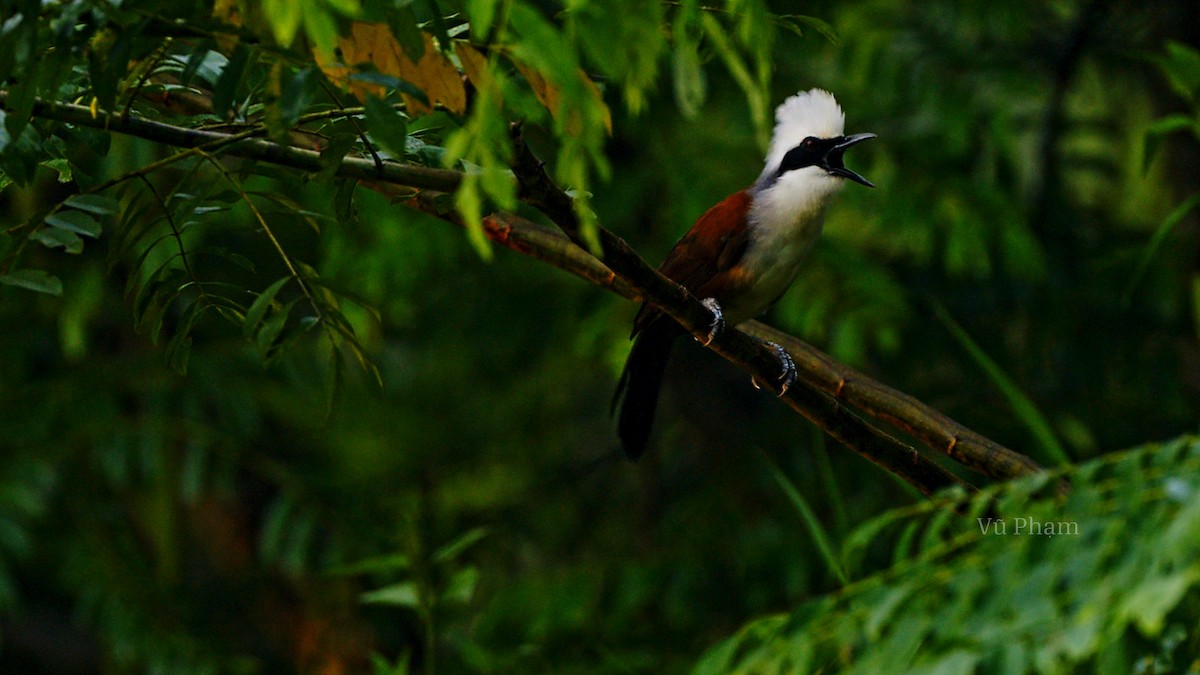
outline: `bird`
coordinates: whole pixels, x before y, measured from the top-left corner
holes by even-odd
[[[768,310],[793,283],[820,233],[829,203],[848,180],[873,188],[874,184],[844,165],[845,150],[877,135],[870,133],[844,135],[844,112],[830,92],[817,87],[788,97],[775,111],[775,125],[762,172],[754,183],[709,208],[671,250],[657,270],[690,291],[714,314],[708,343],[727,325],[735,326]],[[631,338],[634,342],[614,393],[612,409],[619,407],[617,434],[628,458],[635,461],[644,453],[649,439],[665,368],[675,340],[686,333],[681,326],[651,304],[644,302],[635,318]],[[783,371],[781,395],[795,378],[795,366],[780,345],[768,343],[778,353]]]

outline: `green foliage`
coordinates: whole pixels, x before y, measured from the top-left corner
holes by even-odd
[[[1190,437],[1115,454],[1060,474],[1040,476],[987,490],[969,499],[960,495],[888,513],[865,523],[848,537],[844,555],[849,566],[868,549],[884,553],[891,566],[862,576],[840,592],[805,602],[789,613],[758,620],[714,648],[697,664],[696,673],[791,672],[974,672],[1157,672],[1186,667],[1200,648],[1195,628],[1200,614],[1200,440]]]
[[[847,129],[881,135],[847,160],[880,189],[846,188],[796,286],[770,319],[1018,450],[1061,447],[1079,461],[1195,430],[1200,281],[1195,270],[1196,45],[1186,42],[1187,2],[1106,14],[1094,3],[820,2],[791,17],[782,3],[423,0],[416,2],[138,0],[40,3],[0,2],[0,452],[0,670],[7,672],[676,672],[739,667],[984,670],[1188,669],[1196,645],[1196,446],[1190,439],[1110,456],[1072,471],[1069,495],[1048,480],[992,488],[984,497],[925,502],[802,424],[733,374],[681,346],[663,398],[654,452],[638,467],[617,461],[605,405],[625,350],[633,307],[530,259],[491,249],[479,224],[497,209],[539,217],[520,203],[508,166],[514,122],[555,179],[574,193],[581,218],[605,223],[655,260],[703,210],[757,176],[774,105],[800,88],[829,87],[847,111]],[[458,194],[423,194],[422,208],[460,211],[466,230],[414,208],[413,192],[339,176],[344,159],[462,170]],[[992,536],[974,520],[993,504],[1000,517],[1080,522],[1081,536]],[[127,119],[235,136],[187,150],[111,132]],[[320,156],[311,172],[235,156],[249,141],[284,143]],[[99,128],[57,122],[48,104],[80,104]],[[930,297],[955,320],[939,323]]]

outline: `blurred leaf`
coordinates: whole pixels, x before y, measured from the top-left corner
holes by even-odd
[[[465,533],[453,541],[440,548],[433,556],[434,561],[439,563],[448,562],[454,560],[466,550],[482,539],[487,536],[488,532],[486,528],[475,528]]]
[[[806,527],[825,563],[843,585],[849,584],[849,580],[834,552],[834,548],[827,532],[808,503],[788,478],[770,458],[766,457],[768,469],[772,476],[805,522]]]
[[[684,119],[695,119],[706,97],[707,87],[704,72],[701,66],[699,56],[699,39],[691,35],[687,23],[681,18],[676,21],[674,28],[674,40],[672,53],[674,90],[676,103]]]
[[[780,15],[775,18],[780,25],[794,32],[799,36],[803,36],[797,24],[803,24],[812,28],[833,45],[838,45],[840,41],[838,34],[831,24],[824,20],[814,16],[804,15]]]
[[[298,71],[285,81],[276,104],[278,108],[280,124],[285,129],[290,128],[295,125],[298,119],[313,102],[318,78],[316,68],[305,68]]]
[[[403,582],[379,589],[363,593],[359,597],[361,602],[365,604],[379,604],[390,605],[415,609],[421,606],[419,591],[415,583],[411,582]]]
[[[265,289],[255,300],[247,310],[243,324],[243,336],[248,337],[258,329],[260,323],[270,308],[280,290],[291,280],[291,276],[278,279]]]
[[[358,139],[356,135],[348,133],[334,134],[321,151],[319,161],[323,168],[316,176],[317,180],[326,181],[333,179],[341,165],[342,161],[354,146]]]
[[[461,604],[469,604],[473,598],[480,576],[479,571],[476,567],[468,566],[455,572],[442,595],[441,600],[445,602]]]
[[[406,155],[408,137],[406,121],[402,114],[384,101],[372,96],[368,96],[365,102],[367,126],[372,139],[378,143],[394,158],[402,158]]]
[[[33,238],[49,248],[64,248],[67,253],[78,254],[83,251],[84,243],[82,239],[72,231],[54,228],[41,228],[32,235]]]
[[[410,656],[407,652],[397,657],[395,663],[388,663],[384,657],[376,653],[372,655],[372,675],[409,675],[410,671]]]
[[[741,88],[748,102],[759,145],[765,148],[769,140],[771,122],[767,102],[767,93],[764,86],[751,72],[743,57],[734,47],[721,24],[709,14],[705,13],[702,17],[702,24],[707,35],[732,76]]]
[[[465,5],[465,10],[470,23],[473,42],[482,43],[491,33],[499,4],[493,0],[466,0]]]
[[[84,211],[99,216],[109,216],[117,213],[120,207],[119,203],[115,199],[101,195],[87,194],[72,195],[72,196],[66,200],[65,205],[77,210]]]
[[[57,173],[57,181],[60,183],[69,183],[73,181],[73,174],[71,166],[66,159],[61,158],[57,158],[42,162],[42,166]]]
[[[1130,303],[1133,294],[1145,274],[1158,251],[1179,223],[1200,205],[1200,192],[1192,195],[1172,211],[1163,221],[1155,231],[1151,238],[1144,248],[1134,273],[1125,289],[1124,300],[1126,304]]]
[[[645,92],[655,80],[660,53],[666,44],[662,32],[664,4],[660,2],[637,2],[625,4],[618,12],[598,4],[583,4],[569,16],[577,27],[576,32],[592,64],[615,81],[622,83],[625,98],[630,111],[637,112],[644,106]],[[513,21],[517,21],[520,13],[513,11]]]
[[[409,557],[403,554],[389,554],[334,567],[328,570],[329,575],[349,576],[370,573],[401,572],[409,570],[412,566]]]
[[[257,333],[256,340],[260,356],[265,359],[269,359],[275,352],[277,346],[277,340],[282,333],[285,327],[292,309],[299,299],[284,304],[281,308],[264,321],[261,328]]]
[[[1200,89],[1200,52],[1188,45],[1174,41],[1168,41],[1166,45],[1166,56],[1158,58],[1158,63],[1177,93],[1189,101],[1195,101],[1197,93]]]
[[[60,229],[94,238],[98,237],[102,230],[100,223],[90,215],[82,211],[72,210],[60,210],[45,218],[46,223]]]
[[[10,122],[11,116],[8,111],[0,109],[0,174],[20,185],[25,185],[32,181],[36,173],[40,157],[41,143],[38,133],[33,126],[22,125],[14,138],[11,128],[15,125]]]
[[[1154,121],[1146,130],[1143,139],[1143,172],[1147,171],[1163,142],[1163,138],[1175,132],[1190,129],[1195,130],[1200,134],[1200,121],[1186,115],[1177,113]]]
[[[214,87],[212,98],[212,105],[214,113],[223,118],[228,117],[235,107],[240,87],[247,71],[251,57],[251,51],[247,46],[239,44],[225,65]],[[289,1],[280,4],[294,4]]]
[[[471,84],[478,88],[486,91],[492,89],[494,83],[490,80],[488,59],[481,51],[464,42],[454,42],[455,52],[462,66],[463,73]]]
[[[1149,639],[1161,638],[1169,656],[1182,641],[1167,627],[1172,618],[1194,626],[1200,582],[1200,500],[1181,506],[1161,489],[1166,481],[1186,483],[1190,492],[1200,487],[1200,439],[1185,437],[1164,444],[1132,449],[1077,468],[1065,476],[1072,486],[1069,499],[1064,500],[1054,477],[1038,476],[1013,482],[969,497],[961,495],[937,507],[894,511],[867,523],[849,538],[885,542],[922,528],[944,544],[920,547],[884,569],[833,594],[808,600],[786,615],[757,619],[709,650],[692,672],[874,672],[900,670],[907,672],[1027,671],[1036,663],[1040,670],[1094,672],[1102,665],[1116,672],[1128,672]],[[959,513],[997,513],[988,530]],[[1163,545],[1162,532],[1176,532],[1172,546]],[[1139,481],[1137,498],[1128,493],[1130,480]],[[902,528],[879,528],[880,522],[907,526]],[[1110,536],[1123,542],[1114,548]]]
[[[1023,393],[1017,384],[969,335],[950,315],[940,303],[933,301],[931,304],[935,315],[951,335],[972,358],[1010,405],[1013,411],[1035,438],[1045,454],[1060,465],[1068,465],[1072,461],[1054,433],[1050,424],[1031,399]]]
[[[55,296],[61,295],[63,290],[62,282],[56,277],[52,276],[41,270],[34,270],[24,269],[0,275],[0,284],[15,286]]]
[[[329,55],[334,52],[338,35],[337,23],[334,14],[328,10],[334,3],[327,0],[297,0],[304,8],[302,15],[302,23],[305,33],[309,38],[316,53]],[[351,14],[357,13],[357,4],[354,0],[350,0],[354,5],[354,10]]]
[[[388,14],[388,26],[410,62],[419,62],[424,54],[427,47],[424,38],[424,34],[420,29],[419,24],[411,6],[402,5],[392,9]]]

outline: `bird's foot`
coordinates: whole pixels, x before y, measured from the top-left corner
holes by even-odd
[[[708,309],[712,314],[712,319],[710,325],[710,329],[706,339],[702,341],[698,340],[702,345],[707,347],[717,337],[723,332],[725,326],[725,322],[722,310],[717,300],[711,296],[701,301],[704,307]]]
[[[789,353],[781,346],[774,342],[767,341],[765,344],[774,350],[780,363],[782,372],[777,379],[780,381],[778,397],[782,397],[796,380],[797,374],[795,363]],[[756,389],[762,388],[756,378],[752,377],[751,382]]]

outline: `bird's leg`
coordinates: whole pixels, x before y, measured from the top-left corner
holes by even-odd
[[[717,300],[711,296],[702,300],[702,304],[712,313],[712,318],[708,335],[706,339],[702,341],[698,340],[702,345],[707,347],[715,338],[719,336],[724,329],[725,323],[723,312]]]
[[[781,346],[774,342],[764,341],[766,345],[774,350],[781,366],[782,371],[778,379],[780,382],[780,390],[778,396],[782,397],[796,380],[797,372],[794,361],[788,352]],[[760,389],[761,387],[756,378],[752,377],[751,382],[756,389]]]

